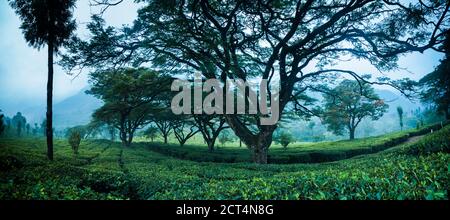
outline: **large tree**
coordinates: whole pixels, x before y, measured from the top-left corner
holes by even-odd
[[[215,143],[218,137],[222,130],[229,128],[226,124],[226,120],[223,116],[211,115],[201,114],[197,114],[199,115],[193,115],[194,120],[198,129],[202,135],[203,138],[207,145],[209,151],[214,151],[214,149]]]
[[[338,135],[342,135],[345,131],[349,133],[350,140],[355,139],[355,132],[356,128],[364,118],[369,118],[373,120],[377,120],[388,110],[388,105],[381,99],[378,96],[370,85],[366,83],[360,85],[357,81],[349,80],[344,80],[337,86],[324,94],[324,103],[323,122],[328,125],[328,129]]]
[[[82,66],[114,66],[120,63],[138,65],[146,62],[165,69],[198,71],[207,79],[213,78],[223,80],[237,78],[248,80],[255,78],[269,80],[269,87],[280,84],[279,102],[280,114],[288,110],[290,105],[297,106],[299,110],[308,112],[308,106],[296,100],[318,84],[327,80],[331,74],[347,74],[361,81],[369,81],[351,69],[334,69],[334,61],[350,57],[368,61],[382,71],[395,68],[398,55],[414,51],[422,52],[435,46],[443,41],[443,30],[449,27],[449,2],[444,0],[437,1],[431,0],[404,4],[396,0],[351,0],[347,1],[285,0],[270,1],[264,0],[251,1],[241,0],[219,1],[215,0],[155,1],[149,0],[144,7],[139,10],[138,16],[133,26],[117,30],[111,27],[104,27],[104,22],[97,18],[89,25],[93,36],[88,42],[74,40],[68,55],[64,61],[65,66],[70,69]],[[252,152],[254,162],[259,163],[267,163],[267,153],[272,141],[272,135],[278,125],[265,125],[258,123],[247,125],[236,114],[225,114],[225,118],[227,123]],[[400,88],[411,84],[381,78],[371,83],[388,84]]]
[[[166,103],[166,96],[164,91],[169,91],[171,78],[157,72],[144,68],[135,69],[133,68],[121,68],[117,69],[104,71],[97,71],[90,74],[91,89],[86,92],[104,101],[104,105],[94,112],[93,117],[95,120],[103,122],[118,129],[120,138],[124,146],[128,146],[132,143],[135,131],[152,122],[153,116],[161,108],[163,103]]]
[[[184,146],[185,143],[196,134],[199,132],[199,129],[197,128],[195,123],[189,115],[179,115],[173,120],[175,120],[173,126],[173,132],[180,145],[180,146]]]
[[[424,102],[429,103],[434,105],[439,113],[443,113],[446,120],[450,120],[450,115],[449,111],[450,107],[450,31],[447,30],[446,39],[440,49],[445,53],[445,56],[441,62],[433,72],[428,74],[419,81],[423,87],[423,91],[421,93],[421,100]]]
[[[172,134],[174,126],[177,121],[174,115],[169,109],[165,108],[164,108],[157,111],[155,111],[152,115],[152,121],[156,126],[156,127],[163,138],[164,144],[168,144],[168,139],[171,134]],[[167,105],[164,106],[167,107]]]
[[[39,49],[45,45],[47,45],[48,53],[48,70],[47,93],[46,131],[47,141],[47,155],[49,160],[53,160],[53,146],[52,113],[53,79],[53,57],[55,52],[58,52],[58,48],[63,45],[69,38],[76,27],[76,23],[72,18],[73,14],[72,11],[75,6],[76,0],[9,0],[10,4],[22,21],[21,28],[27,42],[31,46]]]
[[[12,123],[16,130],[16,134],[19,138],[21,136],[22,132],[25,128],[26,124],[26,119],[22,114],[21,112],[17,112],[15,116],[12,119]]]

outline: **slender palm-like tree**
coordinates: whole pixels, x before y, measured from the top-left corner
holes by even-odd
[[[403,130],[403,115],[404,111],[403,113],[403,108],[400,106],[397,107],[397,111],[399,118],[399,119],[401,130]]]
[[[48,71],[47,94],[46,130],[47,144],[47,155],[49,160],[53,160],[53,142],[52,119],[52,106],[53,84],[53,55],[58,52],[58,48],[64,45],[64,44],[72,34],[76,27],[76,22],[72,19],[73,15],[72,11],[75,7],[76,0],[8,0],[11,6],[22,21],[22,23],[20,27],[28,44],[32,47],[39,49],[47,45],[48,49]]]

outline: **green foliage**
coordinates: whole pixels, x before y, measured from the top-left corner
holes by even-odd
[[[133,139],[135,131],[143,127],[152,121],[152,116],[165,108],[160,104],[167,102],[168,98],[167,93],[170,89],[171,79],[167,76],[145,68],[122,68],[113,70],[97,71],[90,74],[91,89],[87,92],[104,101],[104,105],[95,111],[93,115],[94,121],[103,123],[120,129],[120,137],[122,142],[125,146],[129,146]]]
[[[280,144],[286,149],[289,144],[294,141],[293,135],[288,132],[284,131],[283,130],[280,134],[275,137],[275,140]]]
[[[97,68],[105,68],[119,66],[140,66],[150,64],[159,69],[169,70],[174,77],[181,73],[186,76],[193,71],[200,72],[205,79],[237,79],[271,78],[274,72],[278,72],[280,76],[278,82],[282,87],[282,93],[290,97],[279,100],[292,103],[281,103],[280,115],[293,109],[308,113],[312,98],[306,98],[307,93],[313,91],[322,83],[333,81],[336,75],[347,74],[361,81],[368,78],[350,70],[335,69],[337,61],[350,57],[365,60],[380,70],[389,70],[397,68],[398,57],[405,53],[433,48],[441,39],[444,29],[438,26],[446,26],[447,22],[429,22],[444,17],[447,12],[444,1],[435,1],[406,4],[402,3],[395,3],[395,10],[391,10],[393,3],[385,1],[307,1],[304,5],[299,1],[277,1],[268,3],[261,1],[231,1],[226,4],[218,0],[206,3],[202,1],[137,1],[144,3],[131,27],[125,27],[120,29],[106,26],[106,22],[98,16],[94,17],[88,28],[92,35],[87,41],[75,40],[70,47],[70,54],[64,57],[63,62],[67,69],[82,66]],[[230,126],[245,143],[251,143],[257,150],[252,152],[265,152],[267,141],[252,143],[255,138],[265,138],[269,140],[276,125],[271,127],[252,122],[245,122],[236,115],[228,115]],[[401,88],[411,89],[411,80],[398,80],[392,81],[384,77],[374,83],[389,83]],[[265,163],[265,155],[255,155],[258,163]],[[330,122],[339,125],[331,129],[341,134],[340,125],[347,124]],[[349,129],[352,140],[356,124],[352,123]],[[328,119],[342,118],[348,122],[352,119],[337,116]],[[374,104],[381,108],[385,104],[379,101]],[[405,35],[414,40],[405,40]],[[254,27],[248,34],[248,27]],[[378,114],[372,113],[373,119]]]
[[[79,131],[78,130],[75,130],[71,131],[68,137],[68,141],[74,153],[74,154],[78,154],[78,151],[81,140],[81,135]]]
[[[55,140],[55,161],[48,163],[43,153],[45,151],[44,140],[37,139],[0,139],[0,199],[183,199],[314,199],[333,199],[348,200],[355,199],[388,200],[424,199],[431,200],[447,200],[449,184],[448,165],[450,158],[448,151],[450,126],[443,129],[427,136],[419,142],[405,145],[389,151],[337,162],[320,164],[260,165],[245,163],[228,164],[212,163],[200,163],[176,159],[149,151],[145,144],[134,144],[132,148],[122,148],[120,144],[107,141],[91,140],[82,143],[82,153],[79,157],[73,158],[64,140]],[[413,150],[419,148],[424,150],[419,153]],[[447,146],[445,151],[442,146]]]
[[[77,126],[73,127],[67,129],[66,133],[66,137],[69,139],[75,133],[77,133],[80,137],[82,139],[86,137],[88,133],[87,126],[79,125],[81,126]]]
[[[218,137],[218,139],[219,141],[222,146],[223,148],[224,146],[227,142],[231,142],[233,141],[233,137],[229,130],[225,130],[221,131]]]
[[[27,43],[31,46],[39,49],[46,45],[48,50],[48,81],[49,83],[47,89],[47,115],[48,123],[47,127],[48,131],[46,133],[48,140],[53,140],[53,127],[51,117],[52,119],[52,107],[53,85],[51,82],[53,82],[53,56],[55,52],[58,52],[59,47],[67,43],[73,32],[76,28],[76,23],[73,17],[72,11],[76,5],[76,0],[8,0],[11,6],[15,11],[21,20],[21,28]],[[48,159],[53,161],[53,142],[49,141],[47,151]],[[20,137],[20,131],[18,128],[18,134]]]
[[[419,136],[427,134],[432,131],[437,131],[443,127],[439,122],[438,124],[427,126],[420,129],[407,130],[386,135],[352,140],[346,140],[331,142],[305,143],[298,143],[291,144],[289,148],[284,148],[279,145],[275,145],[269,148],[269,163],[283,164],[302,163],[316,163],[336,161],[354,157],[360,155],[376,153],[396,146],[405,142],[411,137]],[[148,143],[148,149],[168,156],[175,157],[180,159],[189,160],[200,162],[218,162],[223,163],[248,162],[252,161],[250,153],[248,149],[238,148],[237,146],[231,147],[223,147],[212,152],[207,150],[204,146],[197,143],[186,145],[181,149],[175,145],[167,145],[163,146],[158,143]],[[276,135],[275,142],[278,143],[277,138],[280,135]],[[444,123],[443,126],[447,125],[449,123]]]
[[[450,126],[449,126],[444,127],[444,128],[425,137],[417,143],[408,148],[408,152],[415,155],[427,155],[438,152],[444,152],[449,153],[450,151]]]
[[[450,119],[449,109],[450,107],[450,43],[450,32],[447,31],[445,40],[441,47],[441,48],[445,53],[445,57],[432,73],[430,73],[425,76],[419,81],[421,86],[422,86],[421,99],[424,102],[429,103],[434,105],[436,110],[440,113],[444,113],[446,120]]]
[[[364,118],[370,118],[373,120],[378,120],[387,111],[388,105],[384,103],[384,101],[378,97],[373,88],[368,84],[350,80],[345,80],[324,95],[325,101],[323,113],[324,117],[324,123],[328,125],[328,129],[337,135],[343,135],[345,131],[350,133],[350,139],[354,139],[355,129]]]
[[[26,118],[20,113],[22,112],[17,112],[15,116],[12,119],[12,123],[13,127],[15,127],[17,133],[15,134],[20,137],[26,125]]]
[[[403,130],[403,124],[404,126],[403,121],[403,108],[400,106],[397,107],[397,112],[399,117],[399,121],[401,129]]]
[[[148,138],[153,142],[156,137],[158,136],[158,132],[159,132],[158,128],[154,126],[152,126],[148,127],[144,132],[144,135]]]
[[[54,50],[57,51],[58,47],[66,43],[69,38],[76,27],[76,23],[73,19],[73,14],[71,10],[76,6],[76,0],[46,0],[40,1],[32,0],[34,1],[24,0],[8,0],[11,6],[19,16],[21,19],[22,23],[20,27],[22,30],[26,40],[32,47],[40,48],[51,42]]]

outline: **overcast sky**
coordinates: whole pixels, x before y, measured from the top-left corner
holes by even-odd
[[[27,45],[19,28],[20,21],[8,4],[6,0],[0,0],[0,108],[8,115],[18,111],[31,107],[45,105],[47,73],[47,55],[45,47],[39,51]],[[442,57],[442,55],[431,51],[427,51],[423,54],[417,53],[410,54],[401,58],[399,63],[405,70],[390,72],[385,74],[394,78],[398,78],[409,77],[415,80],[420,79],[423,75],[432,71]],[[86,74],[81,74],[77,79],[67,75],[55,64],[54,93],[54,99],[55,103],[75,94],[87,86],[87,78]],[[118,26],[131,23],[136,16],[136,12],[139,6],[135,5],[131,0],[125,0],[125,2],[115,7],[110,8],[105,14],[105,18],[109,25]],[[88,36],[85,28],[86,24],[90,19],[91,13],[95,13],[98,9],[90,8],[88,0],[79,0],[75,11],[75,15],[78,25],[77,35]],[[373,73],[377,70],[370,66],[367,62],[351,61],[339,65],[339,67],[365,73]]]
[[[8,115],[32,107],[45,105],[46,95],[47,71],[47,49],[43,48],[39,51],[28,46],[19,27],[21,21],[8,4],[6,0],[0,0],[0,109],[7,113]],[[55,103],[77,93],[87,86],[87,77],[85,73],[76,78],[67,75],[59,66],[55,65],[54,86],[54,99]],[[131,23],[137,15],[138,6],[133,3],[132,0],[125,0],[121,5],[108,9],[104,16],[109,25],[118,26]],[[88,36],[86,29],[86,24],[90,19],[91,13],[97,13],[99,8],[90,8],[88,0],[79,0],[75,12],[75,17],[78,25],[77,34],[81,36]]]

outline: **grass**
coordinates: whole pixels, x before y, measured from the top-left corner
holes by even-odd
[[[421,135],[429,133],[432,128],[435,131],[441,129],[441,124],[427,126],[420,129],[413,129],[374,137],[351,140],[346,140],[331,142],[301,143],[296,142],[290,145],[285,149],[277,144],[269,148],[269,155],[268,157],[269,163],[283,164],[296,163],[315,163],[328,162],[346,159],[359,155],[374,153],[381,151],[405,142],[409,137]],[[208,151],[207,147],[195,142],[182,147],[173,143],[165,145],[160,142],[145,142],[150,150],[166,155],[182,159],[200,162],[218,162],[225,163],[248,162],[252,162],[250,151],[245,147],[237,147],[235,142],[231,146],[223,147],[219,144],[216,144],[216,150],[212,152]]]
[[[401,145],[390,150],[329,163],[309,164],[279,164],[259,165],[248,163],[226,163],[196,162],[174,158],[149,150],[145,143],[138,143],[129,148],[122,148],[119,143],[100,140],[82,142],[78,156],[74,156],[66,140],[55,140],[55,161],[50,162],[45,159],[45,141],[41,139],[0,139],[0,199],[7,199],[448,199],[449,177],[449,161],[450,125],[441,130],[428,135],[417,143]]]

